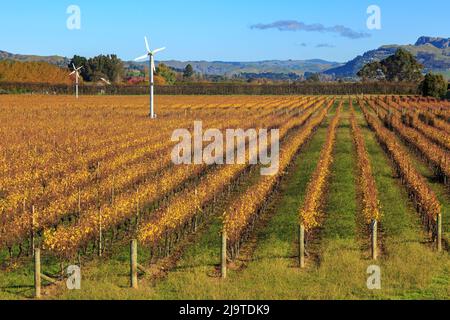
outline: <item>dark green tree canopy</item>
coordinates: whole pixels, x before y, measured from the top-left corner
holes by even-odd
[[[403,49],[399,49],[395,54],[385,59],[382,63],[386,70],[386,77],[388,81],[401,81],[416,82],[422,80],[422,75],[423,65],[420,64],[411,53]]]
[[[194,70],[191,64],[188,64],[185,68],[183,73],[183,77],[188,79],[192,77],[194,74]]]
[[[102,78],[105,78],[111,81],[116,82],[120,82],[124,74],[124,66],[122,61],[115,55],[101,55],[88,59],[78,56],[73,57],[69,64],[69,68],[72,69],[72,62],[78,67],[83,66],[83,69],[79,72],[85,81],[98,81]]]
[[[307,74],[306,77],[306,81],[311,82],[320,82],[320,77],[318,73],[310,73],[312,74]]]
[[[358,77],[362,78],[364,81],[369,80],[385,80],[386,76],[386,69],[380,62],[376,61],[376,62],[369,63],[367,64],[357,73]]]
[[[74,55],[74,56],[69,63],[69,65],[68,66],[71,71],[75,71],[73,70],[73,66],[74,64],[76,68],[83,67],[79,72],[84,81],[88,81],[89,77],[88,65],[88,61],[85,57],[77,56],[79,55]]]
[[[436,74],[428,73],[425,77],[420,86],[421,91],[423,96],[428,96],[438,98],[443,98],[446,96],[448,88],[448,83],[441,74]]]
[[[374,62],[367,64],[358,72],[358,76],[366,80],[385,80],[395,82],[419,82],[422,78],[423,65],[420,64],[411,53],[403,49],[398,49],[395,54],[379,62]]]

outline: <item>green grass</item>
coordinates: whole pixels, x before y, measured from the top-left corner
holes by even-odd
[[[21,261],[9,266],[7,269],[2,269],[0,276],[0,300],[5,300],[28,299],[33,297],[34,293],[34,271],[33,257],[28,258],[22,258]],[[47,275],[58,275],[60,272],[59,264],[53,259],[42,256],[41,260],[42,268],[42,272]]]
[[[356,164],[354,153],[353,143],[350,131],[350,123],[348,117],[348,104],[345,104],[341,117],[340,125],[337,130],[337,134],[336,139],[338,142],[335,147],[331,181],[328,196],[326,210],[326,217],[323,235],[325,239],[347,239],[354,243],[356,232],[356,216],[357,212],[355,176]]]

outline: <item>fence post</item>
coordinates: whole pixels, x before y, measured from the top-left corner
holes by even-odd
[[[40,253],[40,249],[35,247],[34,252],[34,278],[35,294],[35,298],[37,299],[41,298],[41,268]]]
[[[111,190],[111,205],[114,206],[115,198],[115,176],[113,176],[113,178]]]
[[[133,239],[131,242],[130,251],[130,272],[131,288],[136,289],[138,288],[137,264],[137,240]]]
[[[371,245],[372,253],[372,258],[373,260],[377,260],[378,257],[377,242],[378,223],[376,219],[375,218],[372,222],[372,228],[371,241],[372,247]]]
[[[81,187],[79,187],[78,190],[78,214],[81,214]]]
[[[136,210],[136,223],[135,230],[136,234],[138,233],[140,220],[140,204],[139,197],[137,197]]]
[[[222,279],[225,279],[227,276],[227,233],[224,227],[224,229],[222,232],[222,238],[221,257],[221,275]]]
[[[437,248],[438,252],[442,252],[442,214],[440,213],[437,218]]]
[[[30,238],[30,245],[32,252],[33,256],[34,255],[35,241],[35,223],[36,225],[35,218],[35,207],[33,204],[31,212],[31,221]]]
[[[303,224],[302,223],[299,227],[299,265],[301,269],[305,268],[305,229]]]
[[[102,221],[102,212],[100,208],[99,211],[99,230],[98,247],[98,256],[101,257],[102,257],[103,247],[103,238]]]

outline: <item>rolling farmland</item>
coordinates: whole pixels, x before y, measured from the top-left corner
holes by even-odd
[[[34,297],[35,248],[39,248],[43,299],[379,299],[450,298],[450,259],[448,254],[450,235],[450,102],[414,96],[157,96],[158,118],[154,122],[147,119],[148,103],[146,97],[102,96],[85,96],[76,101],[65,96],[0,96],[0,299],[26,299]],[[258,145],[250,136],[242,143],[248,147],[244,163],[224,164],[211,163],[177,164],[173,163],[173,132],[178,129],[195,131],[195,121],[202,121],[203,128],[224,132],[228,129],[279,129],[279,156],[277,173],[262,176],[263,164],[251,162]],[[81,290],[67,290],[65,283],[67,266],[81,266],[83,280]],[[382,287],[378,291],[367,288],[367,268],[374,265],[382,270]],[[216,157],[238,153],[234,144],[224,146]]]

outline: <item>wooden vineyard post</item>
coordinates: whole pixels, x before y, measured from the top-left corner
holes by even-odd
[[[78,214],[81,214],[81,187],[79,187],[78,190]]]
[[[138,233],[140,220],[140,205],[139,196],[137,196],[136,203],[136,221],[135,230],[136,234]],[[138,192],[137,193],[138,195]]]
[[[40,253],[40,249],[38,248],[34,248],[34,280],[35,294],[35,298],[37,299],[41,298],[41,268]]]
[[[136,289],[138,288],[138,276],[137,271],[138,273],[137,253],[137,240],[133,239],[131,242],[130,249],[130,274],[131,288]]]
[[[376,219],[375,218],[372,222],[371,239],[371,240],[372,259],[376,261],[378,257],[377,240],[377,235],[378,223]]]
[[[102,221],[102,213],[100,208],[99,211],[99,231],[98,248],[98,256],[101,257],[102,257],[102,253],[103,249],[102,246],[103,238]]]
[[[221,256],[221,275],[222,279],[225,279],[227,276],[227,233],[224,227],[224,229],[222,232],[222,237]]]
[[[30,238],[30,246],[33,254],[34,256],[35,240],[35,207],[33,204],[31,212],[31,221]]]
[[[114,206],[115,198],[115,176],[113,176],[113,178],[111,190],[111,205]]]
[[[437,218],[437,248],[438,252],[442,252],[442,214],[440,213]]]
[[[305,268],[305,229],[303,224],[302,223],[299,227],[299,265],[301,269]]]

